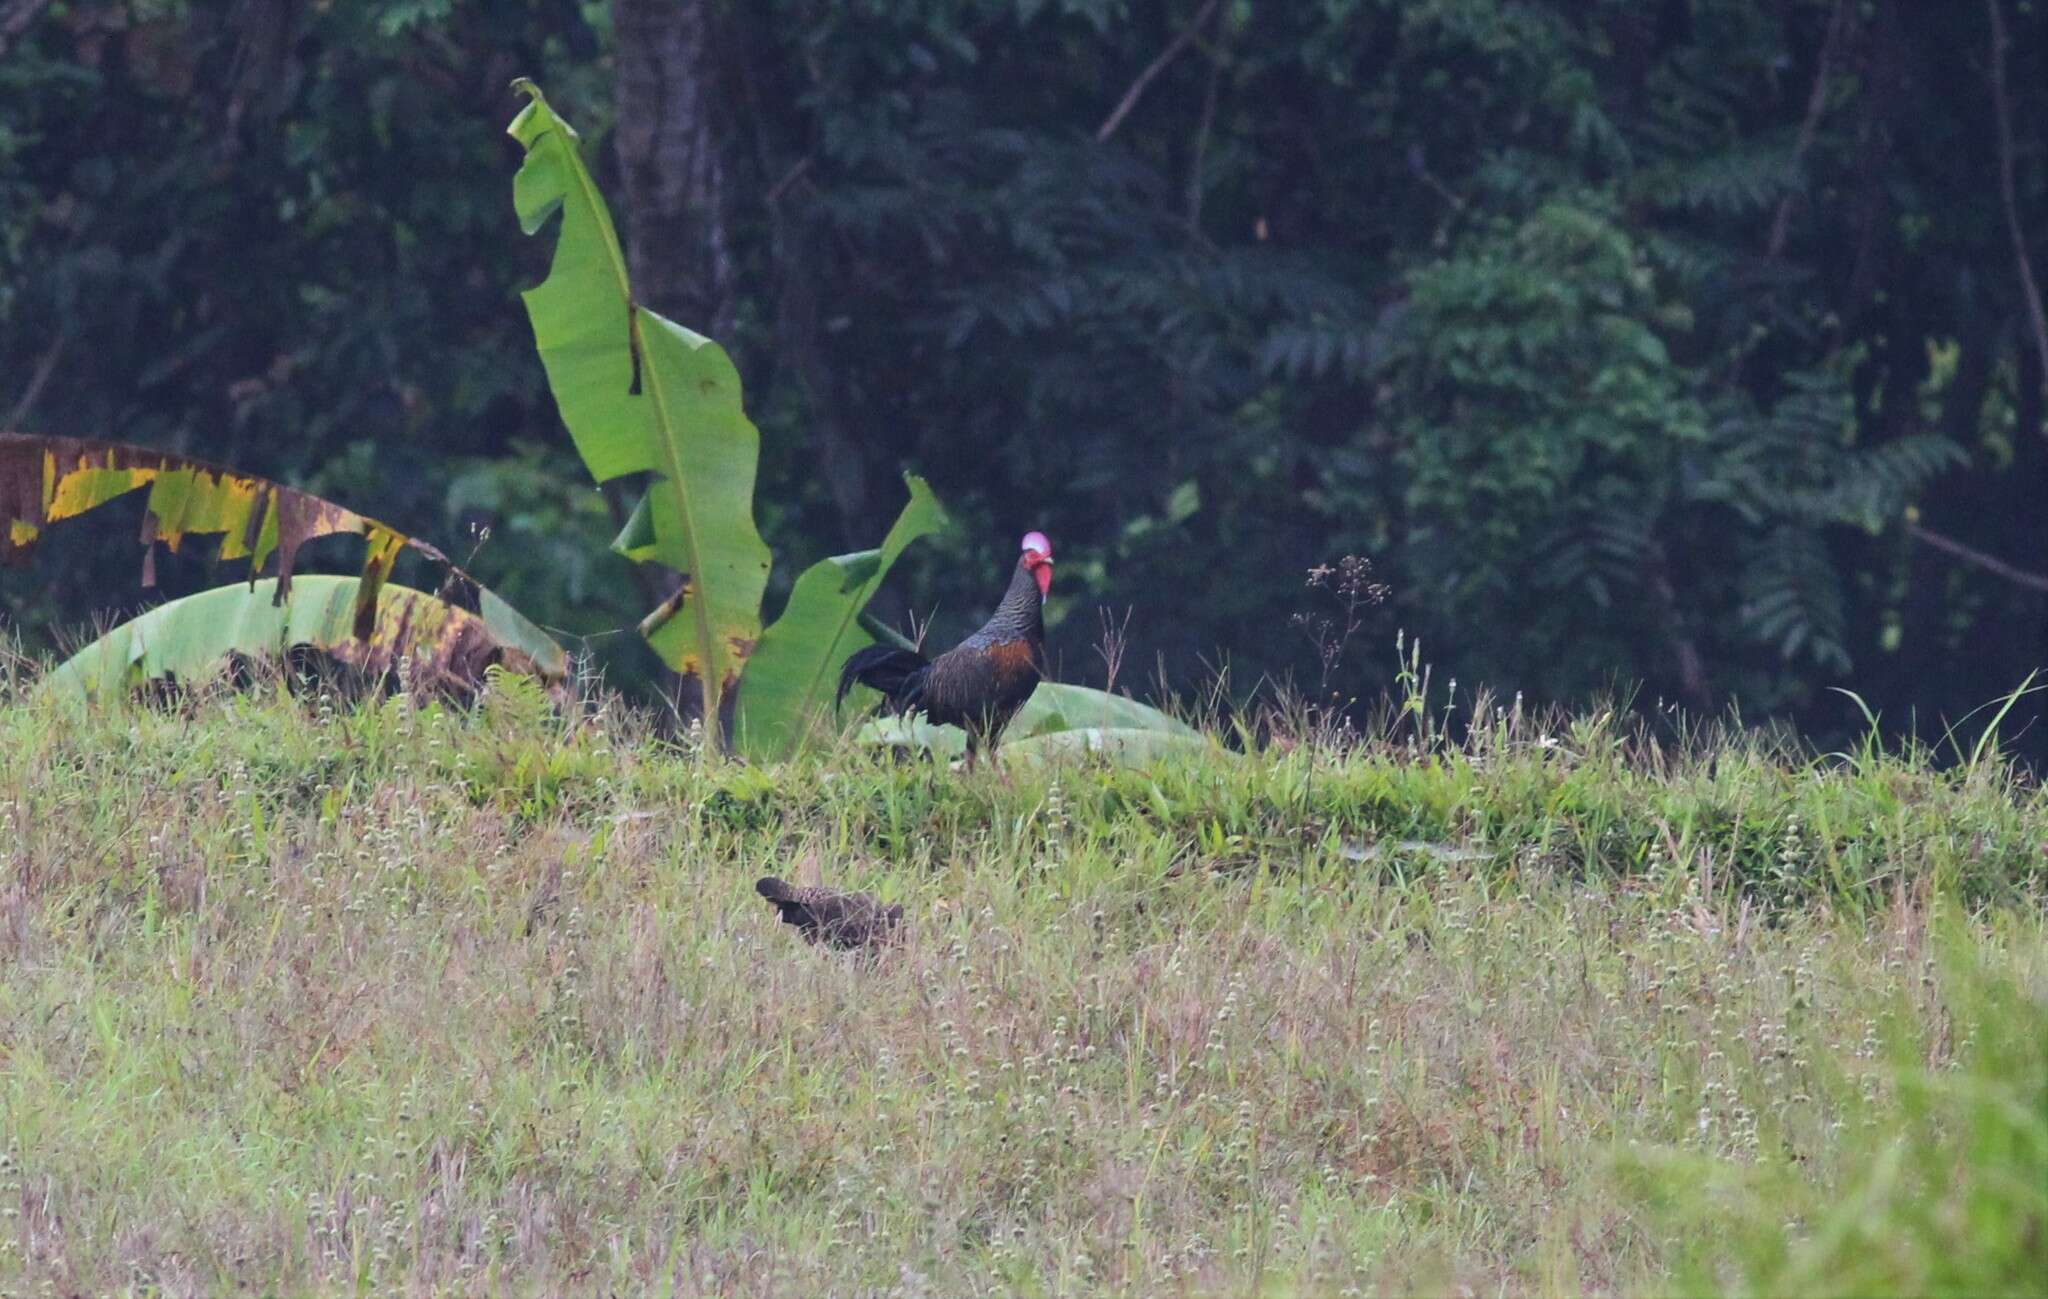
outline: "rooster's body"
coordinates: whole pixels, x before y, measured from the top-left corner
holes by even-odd
[[[1023,552],[1003,600],[989,621],[961,644],[929,661],[913,650],[877,645],[853,654],[842,669],[838,693],[840,701],[856,681],[882,693],[887,710],[898,713],[922,712],[932,724],[958,726],[966,733],[969,768],[984,744],[992,755],[1007,723],[1030,697],[1041,677],[1044,657],[1042,605],[1049,590],[1051,571],[1050,545],[1040,532],[1025,537]]]

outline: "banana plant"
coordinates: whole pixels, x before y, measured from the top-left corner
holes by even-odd
[[[578,153],[578,136],[531,81],[513,83],[529,100],[507,130],[526,150],[514,183],[514,205],[522,230],[530,237],[559,215],[559,228],[547,278],[523,295],[544,370],[576,449],[597,483],[646,474],[646,492],[613,548],[633,560],[663,564],[683,575],[678,591],[641,621],[640,631],[663,660],[699,693],[707,735],[729,735],[745,755],[758,759],[786,756],[805,736],[839,662],[866,641],[857,618],[904,546],[943,525],[944,515],[922,481],[910,480],[911,500],[879,549],[822,560],[801,575],[781,620],[763,632],[761,606],[772,561],[752,516],[760,434],[744,413],[739,377],[722,347],[636,302],[610,212]]]
[[[527,152],[514,183],[514,205],[524,234],[533,235],[558,213],[561,220],[549,274],[523,296],[540,356],[564,423],[593,478],[601,484],[632,474],[650,474],[644,505],[647,543],[639,555],[682,573],[679,590],[641,622],[642,633],[669,667],[701,690],[703,714],[712,729],[761,635],[760,604],[770,570],[770,555],[753,522],[752,499],[760,434],[743,413],[738,375],[722,347],[636,303],[609,211],[579,156],[574,128],[555,114],[537,86],[523,79],[514,83],[530,100],[508,129]]]

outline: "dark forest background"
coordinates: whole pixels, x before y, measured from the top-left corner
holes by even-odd
[[[1620,689],[1642,704],[1785,718],[1825,744],[1861,725],[1838,685],[1929,736],[2048,661],[2048,337],[2037,283],[2048,270],[2048,6],[2029,0],[459,0],[0,1],[0,427],[155,444],[285,478],[464,553],[488,523],[473,570],[538,619],[588,641],[617,682],[648,673],[630,626],[659,593],[606,548],[622,502],[593,491],[556,419],[516,291],[541,277],[548,241],[520,238],[511,208],[513,77],[531,75],[575,124],[622,227],[641,298],[732,349],[763,435],[761,526],[779,558],[770,600],[813,558],[873,543],[901,501],[900,469],[927,474],[959,526],[910,553],[877,612],[938,611],[937,637],[964,632],[999,593],[1021,532],[1043,527],[1059,548],[1051,640],[1066,679],[1101,683],[1101,612],[1129,625],[1125,677],[1197,685],[1225,661],[1239,690],[1265,677],[1365,697],[1393,680],[1397,629],[1420,639],[1436,678],[1566,702]],[[143,602],[134,550],[90,522],[55,531],[30,569],[0,576],[0,615],[28,641]],[[1331,675],[1294,615],[1339,613],[1305,573],[1349,553],[1369,556],[1393,596],[1369,611]],[[158,567],[169,594],[229,578],[192,555]]]

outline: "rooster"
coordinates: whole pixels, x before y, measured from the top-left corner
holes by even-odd
[[[840,703],[856,682],[881,692],[886,710],[897,713],[922,712],[931,724],[959,726],[966,734],[966,766],[972,771],[978,750],[985,745],[992,760],[1003,729],[1033,693],[1044,669],[1042,604],[1049,594],[1053,563],[1050,541],[1036,530],[1022,538],[1022,552],[1005,595],[988,622],[959,645],[929,661],[915,651],[877,644],[854,653],[842,668],[837,696]]]

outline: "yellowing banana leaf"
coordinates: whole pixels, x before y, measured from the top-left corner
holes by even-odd
[[[913,541],[947,526],[944,511],[922,478],[905,475],[911,496],[879,548],[835,556],[816,562],[799,577],[781,617],[767,629],[747,669],[736,712],[735,739],[741,751],[756,762],[781,758],[793,752],[819,717],[828,711],[836,689],[838,670],[850,654],[874,642],[857,619],[903,550]]]
[[[366,636],[374,619],[378,593],[402,549],[409,547],[450,568],[442,552],[389,526],[321,498],[272,481],[180,455],[125,444],[0,432],[0,560],[20,564],[48,525],[77,516],[143,487],[150,488],[141,540],[145,549],[144,584],[153,585],[154,544],[160,543],[176,553],[187,534],[221,535],[221,559],[249,558],[253,576],[275,555],[277,560],[276,596],[288,597],[299,547],[311,538],[340,533],[361,535],[367,543],[354,618]]]
[[[632,558],[657,561],[685,575],[679,592],[642,621],[642,632],[666,663],[701,689],[704,717],[717,718],[761,636],[760,608],[771,560],[751,515],[760,436],[743,411],[738,375],[721,347],[636,303],[609,211],[578,154],[575,131],[552,110],[538,88],[523,79],[513,84],[531,100],[508,128],[527,152],[514,184],[515,207],[524,233],[534,234],[559,212],[561,223],[548,277],[524,297],[550,387],[581,457],[599,483],[633,473],[651,474]]]
[[[251,657],[276,656],[296,647],[314,647],[355,668],[381,675],[411,658],[413,684],[427,690],[474,686],[493,663],[558,684],[566,679],[568,665],[561,647],[486,592],[481,613],[472,613],[411,588],[387,583],[380,588],[369,636],[357,636],[355,610],[362,582],[346,577],[305,574],[279,603],[273,580],[222,587],[161,605],[111,630],[44,677],[39,688],[54,695],[80,697],[120,695],[145,682],[171,680],[191,686],[217,675],[235,654]]]

